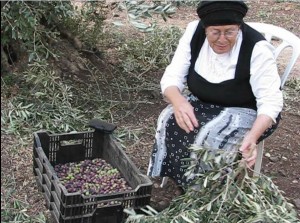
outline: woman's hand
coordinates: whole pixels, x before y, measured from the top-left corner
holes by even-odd
[[[251,168],[255,163],[257,155],[257,145],[254,143],[249,141],[245,141],[245,139],[242,145],[239,150],[242,154],[243,160],[245,161],[248,168]]]
[[[194,127],[198,127],[198,122],[194,113],[194,109],[192,105],[188,102],[186,98],[182,97],[181,97],[173,103],[173,109],[176,121],[179,126],[188,133],[191,131],[194,131]]]
[[[255,163],[257,155],[257,141],[264,131],[272,125],[272,120],[269,116],[262,114],[256,118],[256,119],[251,129],[246,135],[243,140],[242,145],[239,150],[242,154],[244,160],[245,160],[248,167],[251,168]]]
[[[174,115],[177,123],[180,127],[188,133],[191,131],[193,131],[195,127],[198,127],[198,122],[195,115],[193,106],[189,103],[187,99],[184,97],[176,86],[170,86],[165,90],[164,95],[173,106]]]

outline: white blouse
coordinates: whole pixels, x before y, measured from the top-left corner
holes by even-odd
[[[265,114],[272,118],[274,122],[279,113],[282,109],[283,105],[283,96],[280,87],[280,77],[278,73],[276,62],[274,56],[274,48],[271,44],[264,40],[256,43],[252,52],[250,70],[250,84],[255,97],[256,97],[257,109],[257,114]],[[235,45],[230,52],[223,54],[216,54],[210,46],[206,38],[195,64],[195,71],[209,82],[214,83],[219,83],[234,78],[235,70],[243,37],[242,32],[239,31]],[[181,38],[172,61],[167,67],[161,80],[161,89],[164,94],[165,89],[170,86],[177,86],[181,92],[184,88],[186,83],[186,78],[190,64],[191,55],[190,44],[193,35],[197,27],[199,21],[197,20],[188,24],[185,32]]]

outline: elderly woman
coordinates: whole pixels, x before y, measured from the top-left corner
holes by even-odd
[[[209,148],[231,151],[240,151],[249,168],[254,165],[257,154],[257,150],[251,151],[257,143],[271,134],[277,126],[283,105],[283,97],[280,88],[280,79],[273,53],[273,48],[264,38],[261,34],[242,21],[248,9],[244,1],[201,1],[197,9],[197,13],[200,19],[190,23],[180,41],[171,63],[166,69],[161,81],[162,93],[170,104],[163,110],[158,119],[155,142],[147,174],[151,176],[171,177],[178,185],[184,185],[188,183],[188,179],[184,176],[185,170],[182,166],[184,162],[180,159],[190,157],[189,146],[193,144]],[[186,85],[189,94],[184,96]]]

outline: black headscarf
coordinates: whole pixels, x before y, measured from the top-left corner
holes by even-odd
[[[248,10],[248,8],[244,1],[237,0],[225,1],[216,1],[210,0],[212,1],[201,1],[197,8],[197,13],[202,22],[205,27],[209,26],[222,25],[241,24]]]

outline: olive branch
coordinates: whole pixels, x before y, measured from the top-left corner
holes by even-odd
[[[191,146],[190,150],[197,155],[192,158],[185,159],[185,161],[190,161],[190,166],[187,167],[186,176],[192,174],[193,178],[186,190],[185,194],[178,197],[173,200],[168,208],[159,213],[154,210],[150,207],[145,208],[147,214],[137,214],[131,210],[125,210],[129,215],[126,222],[143,223],[161,222],[162,223],[181,223],[185,222],[194,223],[209,223],[213,222],[226,223],[274,223],[279,222],[296,223],[300,222],[292,204],[284,197],[282,193],[269,177],[262,175],[258,177],[253,177],[250,170],[246,166],[244,162],[241,162],[241,157],[240,153],[236,153],[235,160],[229,164],[228,159],[229,152],[221,150],[210,150],[195,146]]]

